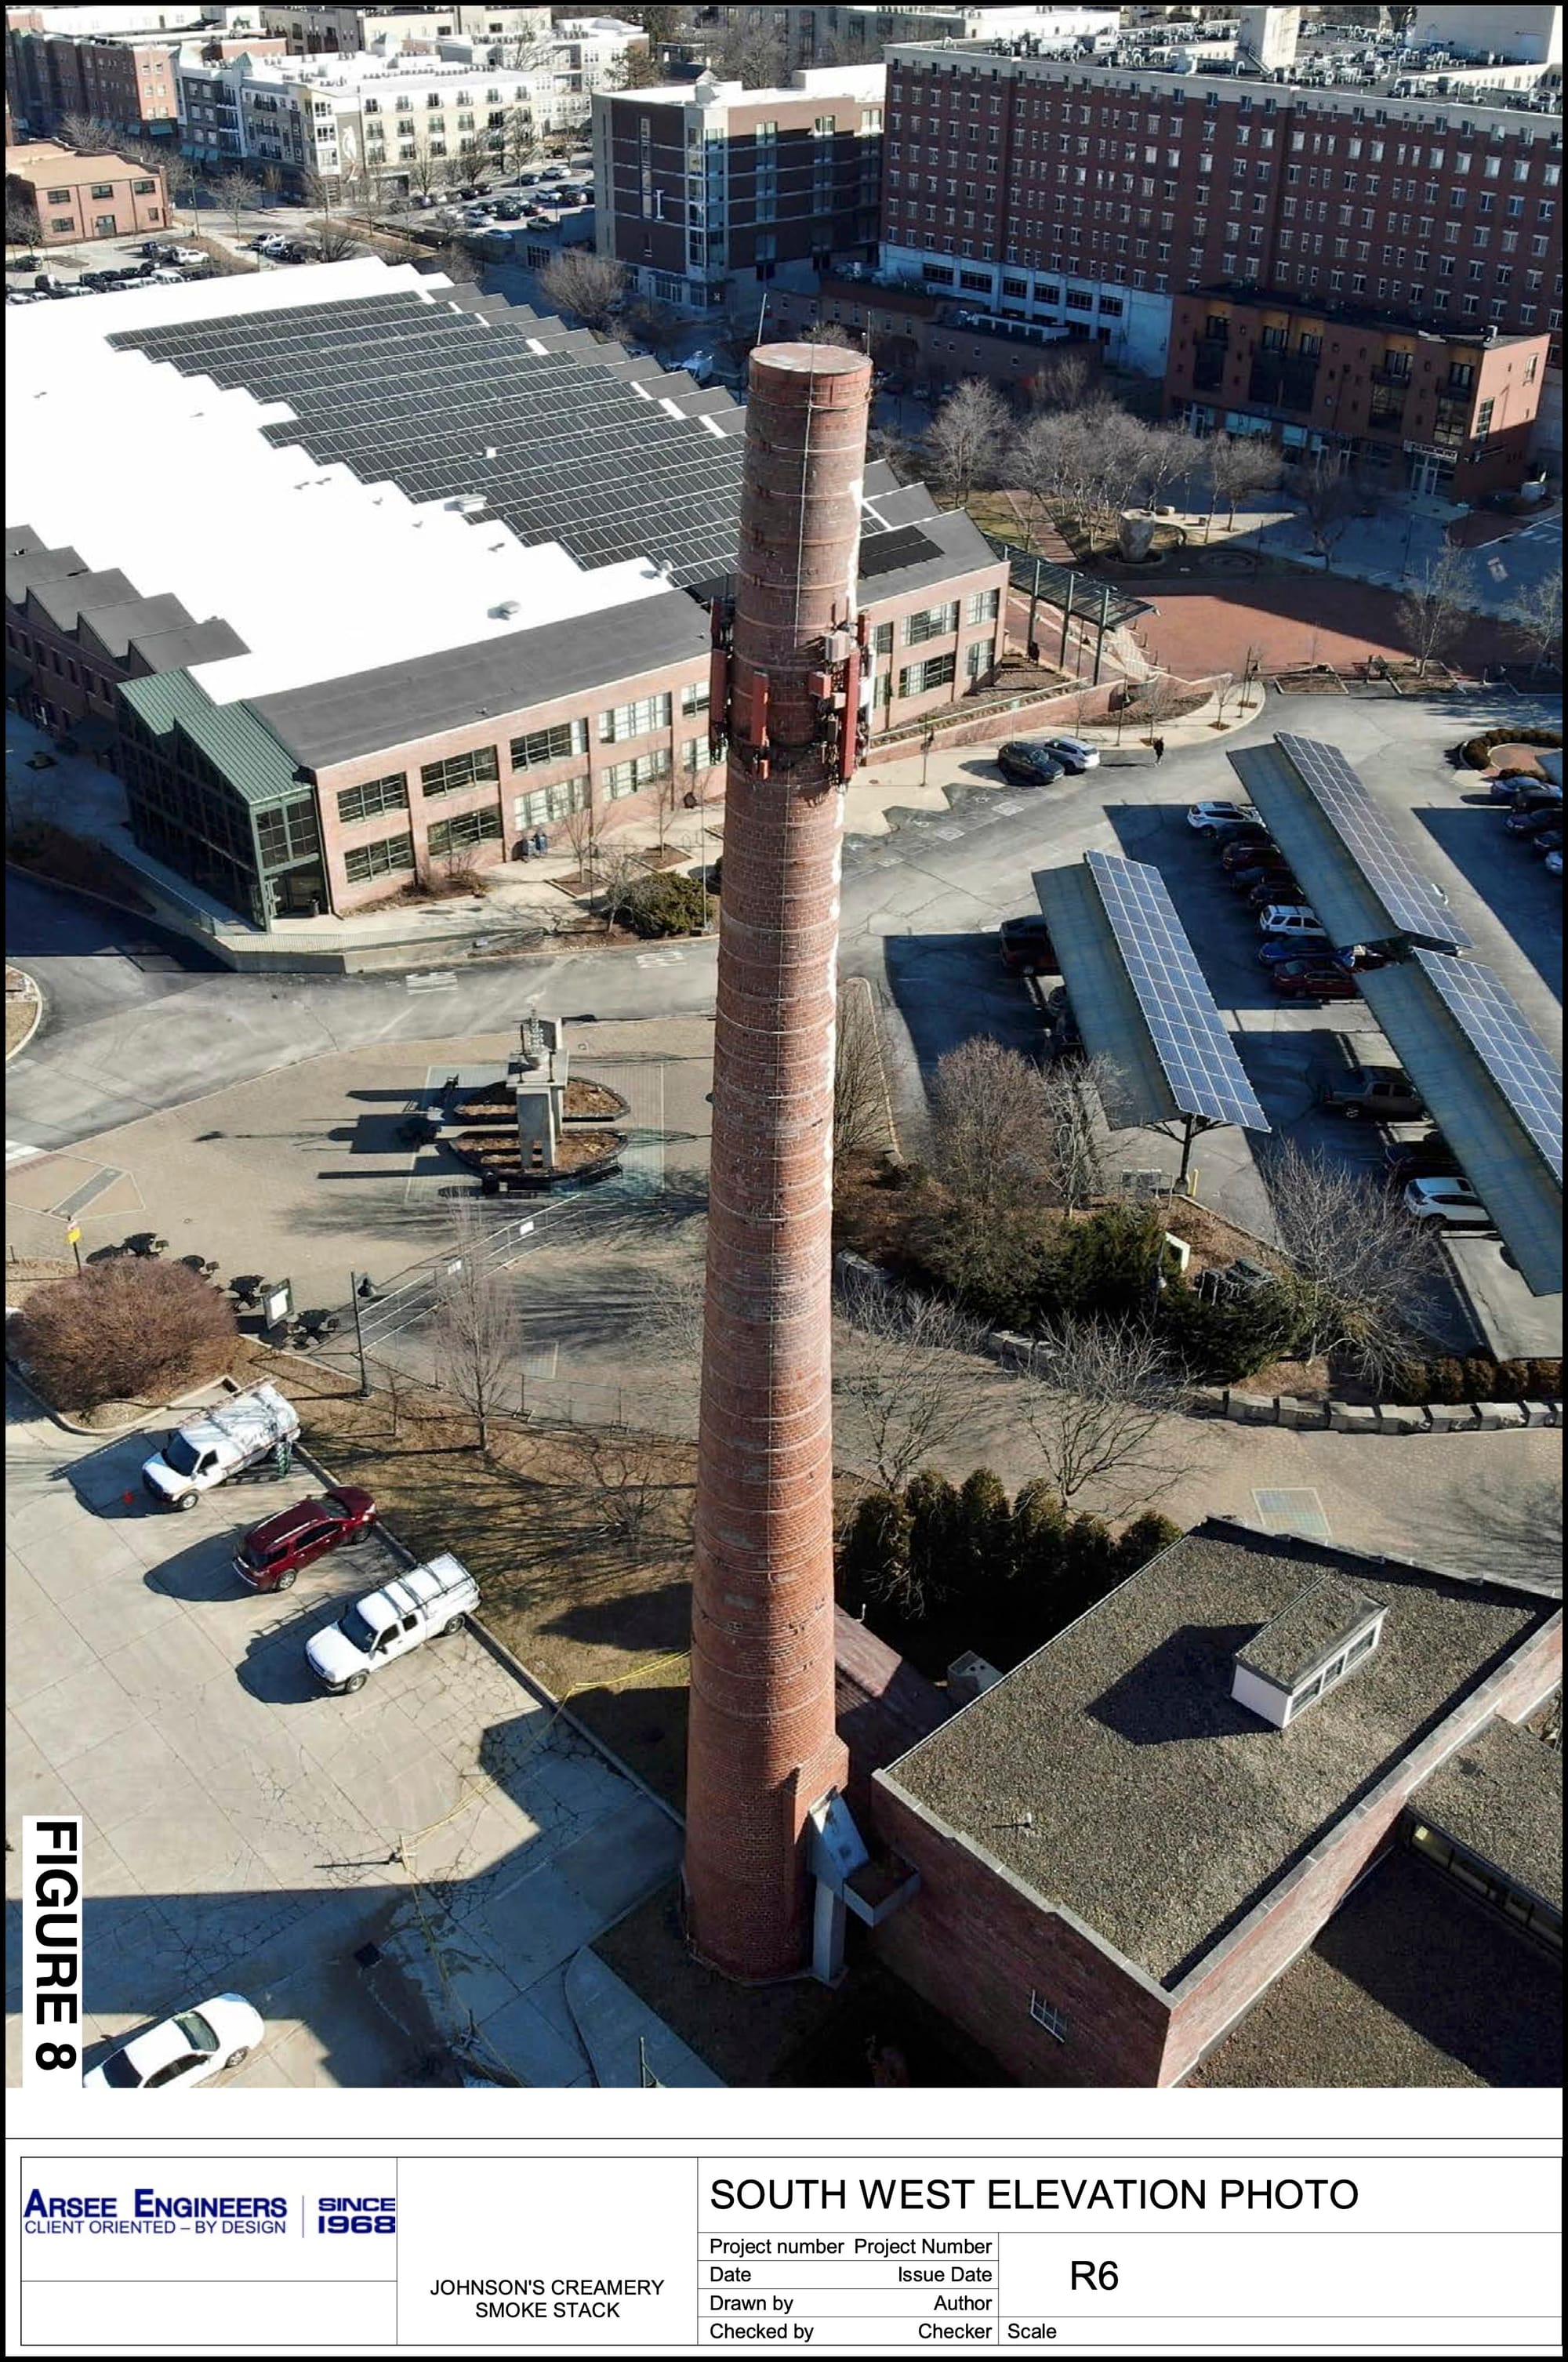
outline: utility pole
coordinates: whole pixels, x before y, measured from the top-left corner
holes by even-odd
[[[351,1270],[350,1276],[350,1299],[353,1315],[355,1340],[359,1371],[359,1394],[361,1398],[368,1396],[370,1392],[360,1313],[359,1275]]]

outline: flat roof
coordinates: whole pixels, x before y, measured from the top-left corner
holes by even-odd
[[[1559,2090],[1562,2080],[1562,2021],[1559,1968],[1544,1951],[1400,1845],[1394,1847],[1353,1892],[1316,1938],[1185,2081],[1182,2088],[1528,2087]]]
[[[1554,1603],[1496,1584],[1472,1584],[1398,1562],[1336,1551],[1214,1519],[1176,1542],[883,1775],[1042,1898],[1068,1910],[1161,1984],[1171,1989],[1433,1727],[1556,1612]],[[1317,1576],[1370,1584],[1388,1605],[1380,1646],[1307,1715],[1279,1730],[1231,1700],[1232,1659]]]
[[[1335,1650],[1381,1612],[1384,1603],[1335,1575],[1322,1575],[1237,1651],[1237,1661],[1288,1691],[1333,1657]]]
[[[36,186],[47,182],[73,186],[111,176],[154,175],[159,168],[116,154],[84,155],[70,149],[54,147],[47,143],[28,143],[6,149],[6,170],[7,176],[22,179]]]
[[[1561,1750],[1518,1725],[1497,1718],[1457,1750],[1414,1794],[1410,1805],[1420,1820],[1496,1868],[1512,1882],[1561,1911],[1562,1901],[1562,1760]]]

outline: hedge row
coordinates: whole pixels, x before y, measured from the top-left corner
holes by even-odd
[[[1549,1401],[1562,1398],[1561,1358],[1508,1359],[1500,1362],[1485,1355],[1408,1362],[1397,1374],[1388,1398],[1401,1404]]]
[[[1490,766],[1493,747],[1507,744],[1558,749],[1562,744],[1562,732],[1540,728],[1521,728],[1500,725],[1463,742],[1459,751],[1462,762],[1471,768],[1485,770]]]

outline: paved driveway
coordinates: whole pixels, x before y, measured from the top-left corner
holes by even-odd
[[[7,1396],[7,1834],[15,1909],[22,1814],[58,1809],[83,1814],[86,1853],[85,1992],[90,2064],[105,2040],[221,1989],[243,1991],[267,2016],[270,2037],[233,2080],[251,2086],[454,2081],[453,2030],[477,2067],[542,2085],[586,2081],[589,2064],[562,1992],[564,1970],[578,1949],[674,1868],[679,1835],[668,1816],[536,1700],[472,1631],[425,1646],[345,1700],[316,1693],[303,1664],[304,1639],[396,1563],[380,1540],[308,1570],[282,1599],[246,1592],[227,1566],[236,1533],[296,1493],[271,1485],[228,1488],[179,1517],[144,1506],[137,1478],[146,1437],[99,1446],[64,1434],[13,1384]]]

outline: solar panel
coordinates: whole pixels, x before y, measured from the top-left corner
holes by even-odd
[[[1086,858],[1176,1107],[1184,1113],[1264,1132],[1270,1128],[1224,1025],[1160,875],[1153,866],[1092,850]]]
[[[1497,977],[1485,967],[1418,949],[1415,957],[1483,1062],[1507,1104],[1561,1186],[1562,1175],[1562,1095],[1561,1072]]]
[[[1455,922],[1431,885],[1418,873],[1405,849],[1353,768],[1336,747],[1287,734],[1277,734],[1275,742],[1386,911],[1398,933],[1460,950],[1470,948],[1472,939]]]

